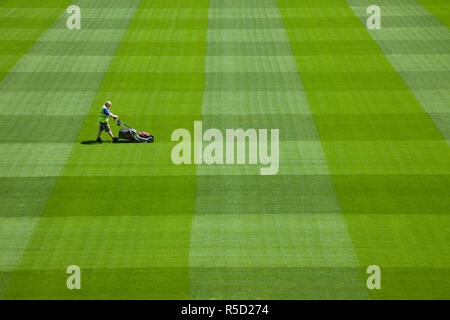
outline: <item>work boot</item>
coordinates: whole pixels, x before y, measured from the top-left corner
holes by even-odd
[[[99,137],[98,137],[96,141],[96,142],[101,143],[104,141]]]
[[[118,137],[114,137],[113,139],[113,143],[118,143],[119,138]]]

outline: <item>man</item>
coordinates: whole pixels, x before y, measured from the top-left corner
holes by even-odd
[[[97,142],[102,143],[103,141],[100,136],[101,136],[102,131],[106,131],[110,136],[113,140],[113,142],[117,142],[118,138],[114,137],[111,131],[111,129],[109,125],[109,121],[110,117],[112,117],[117,120],[118,116],[111,113],[109,109],[111,106],[111,102],[107,101],[100,112],[99,119],[100,126],[99,127]]]

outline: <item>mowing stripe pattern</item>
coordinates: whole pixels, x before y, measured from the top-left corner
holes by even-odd
[[[209,12],[208,53],[206,60],[206,81],[202,112],[204,129],[217,128],[223,132],[227,129],[242,128],[268,129],[275,128],[280,129],[280,168],[277,176],[259,176],[259,166],[241,165],[197,165],[197,191],[195,216],[192,228],[190,260],[191,274],[191,297],[197,299],[261,299],[364,298],[368,297],[351,242],[330,177],[319,137],[316,130],[276,1],[247,1],[212,1]],[[284,46],[283,52],[277,53],[280,43]]]
[[[293,0],[76,0],[81,9],[81,30],[67,30],[65,10],[72,1],[52,0],[0,0],[0,183],[0,298],[11,299],[316,299],[450,298],[450,212],[449,35],[448,0]],[[170,138],[175,129],[186,128],[193,136],[195,120],[203,122],[203,132],[214,127],[226,135],[226,129],[280,129],[280,161],[277,175],[261,176],[261,165],[175,165],[170,156],[176,143]],[[99,110],[106,100],[112,100],[112,112],[134,128],[150,132],[156,137],[154,144],[114,143],[103,133],[104,144],[96,143]],[[381,6],[382,30],[366,30],[367,6],[374,4]],[[367,290],[367,266],[380,265],[382,290]],[[81,290],[67,290],[68,265],[81,267]],[[119,127],[111,123],[115,136]]]
[[[409,1],[399,4],[393,1],[384,1],[379,3],[382,9],[382,28],[378,30],[369,30],[370,34],[380,47],[391,64],[400,75],[423,108],[430,116],[447,141],[450,140],[450,112],[449,108],[450,102],[450,33],[446,25],[432,15],[416,1]],[[370,5],[370,1],[348,1],[349,4],[364,25],[366,21],[365,9]],[[408,22],[412,20],[417,27],[410,27]],[[434,48],[440,48],[439,52]],[[417,113],[412,116],[417,117]]]
[[[79,298],[164,299],[189,297],[188,264],[190,229],[195,200],[196,179],[194,166],[176,166],[171,162],[170,151],[173,145],[170,141],[171,132],[179,127],[189,128],[200,113],[204,82],[208,1],[143,1],[132,3],[122,1],[117,2],[118,13],[128,14],[137,8],[128,27],[118,15],[114,26],[125,33],[86,117],[71,153],[56,184],[37,227],[21,261],[21,267],[15,274],[9,293],[10,297]],[[99,109],[107,98],[113,102],[112,111],[135,128],[148,130],[157,137],[154,144],[105,143],[101,144],[91,143],[97,134]],[[83,273],[83,290],[70,292],[65,286],[66,273],[60,271],[72,264],[79,265]],[[102,57],[102,53],[94,50],[106,43],[97,39],[94,32],[89,35],[94,37],[86,54]],[[204,50],[191,54],[184,49],[195,43],[201,47],[202,41]],[[171,32],[173,24],[185,31],[180,34]],[[34,290],[26,293],[24,283],[31,283]],[[113,132],[117,135],[118,128],[112,123]],[[154,20],[160,21],[155,27]]]
[[[313,1],[278,0],[314,118],[319,133],[336,190],[363,273],[368,265],[377,265],[381,267],[383,278],[383,290],[370,290],[371,298],[448,298],[449,278],[448,232],[450,205],[446,194],[449,187],[449,167],[450,150],[442,135],[378,45],[350,7],[346,1],[335,0],[321,1],[321,8]],[[393,19],[389,29],[395,33],[395,29],[411,25],[414,18]],[[398,45],[397,52],[410,53],[411,48],[426,45],[417,40],[411,40],[411,47]],[[439,51],[445,52],[445,47],[439,42],[431,41]],[[394,2],[404,6],[407,13],[411,1]],[[316,19],[323,21],[319,26],[313,23]],[[335,25],[340,21],[345,21],[345,25]],[[389,27],[389,20],[387,16],[384,20]],[[435,23],[433,19],[428,18],[428,23]],[[426,52],[429,48],[423,47],[421,52]]]

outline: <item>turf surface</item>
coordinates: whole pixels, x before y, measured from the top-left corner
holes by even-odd
[[[365,29],[367,1],[339,0],[134,0],[130,1],[82,0],[76,2],[82,9],[82,30],[66,30],[66,9],[70,1],[0,1],[0,122],[4,129],[0,135],[0,299],[35,298],[266,299],[368,299],[449,298],[449,188],[450,160],[448,3],[435,0],[377,1],[382,9],[382,30]],[[171,133],[178,128],[193,130],[193,120],[202,120],[205,128],[280,128],[280,172],[275,176],[261,176],[256,165],[174,165],[171,160]],[[98,110],[106,99],[113,101],[112,112],[131,125],[150,131],[156,138],[154,145],[95,143]],[[75,264],[82,269],[82,290],[69,291],[66,287],[66,267]],[[382,291],[366,289],[366,268],[374,263],[382,269]]]

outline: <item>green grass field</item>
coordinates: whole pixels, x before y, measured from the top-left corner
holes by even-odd
[[[450,3],[445,0],[83,0],[0,0],[0,273],[0,299],[450,299]],[[203,129],[278,128],[280,133],[280,161],[278,174],[263,176],[256,165],[173,165],[171,133],[179,127],[193,131],[194,121],[203,121]],[[97,137],[99,110],[106,100],[114,102],[111,111],[131,126],[149,131],[155,136],[155,144],[108,143],[87,143]],[[366,29],[366,7],[373,4],[381,6],[381,30]],[[81,30],[68,30],[66,8],[73,3],[81,8]],[[381,267],[381,290],[368,290],[366,268],[373,264]],[[81,269],[81,290],[68,290],[66,267],[77,264]]]

